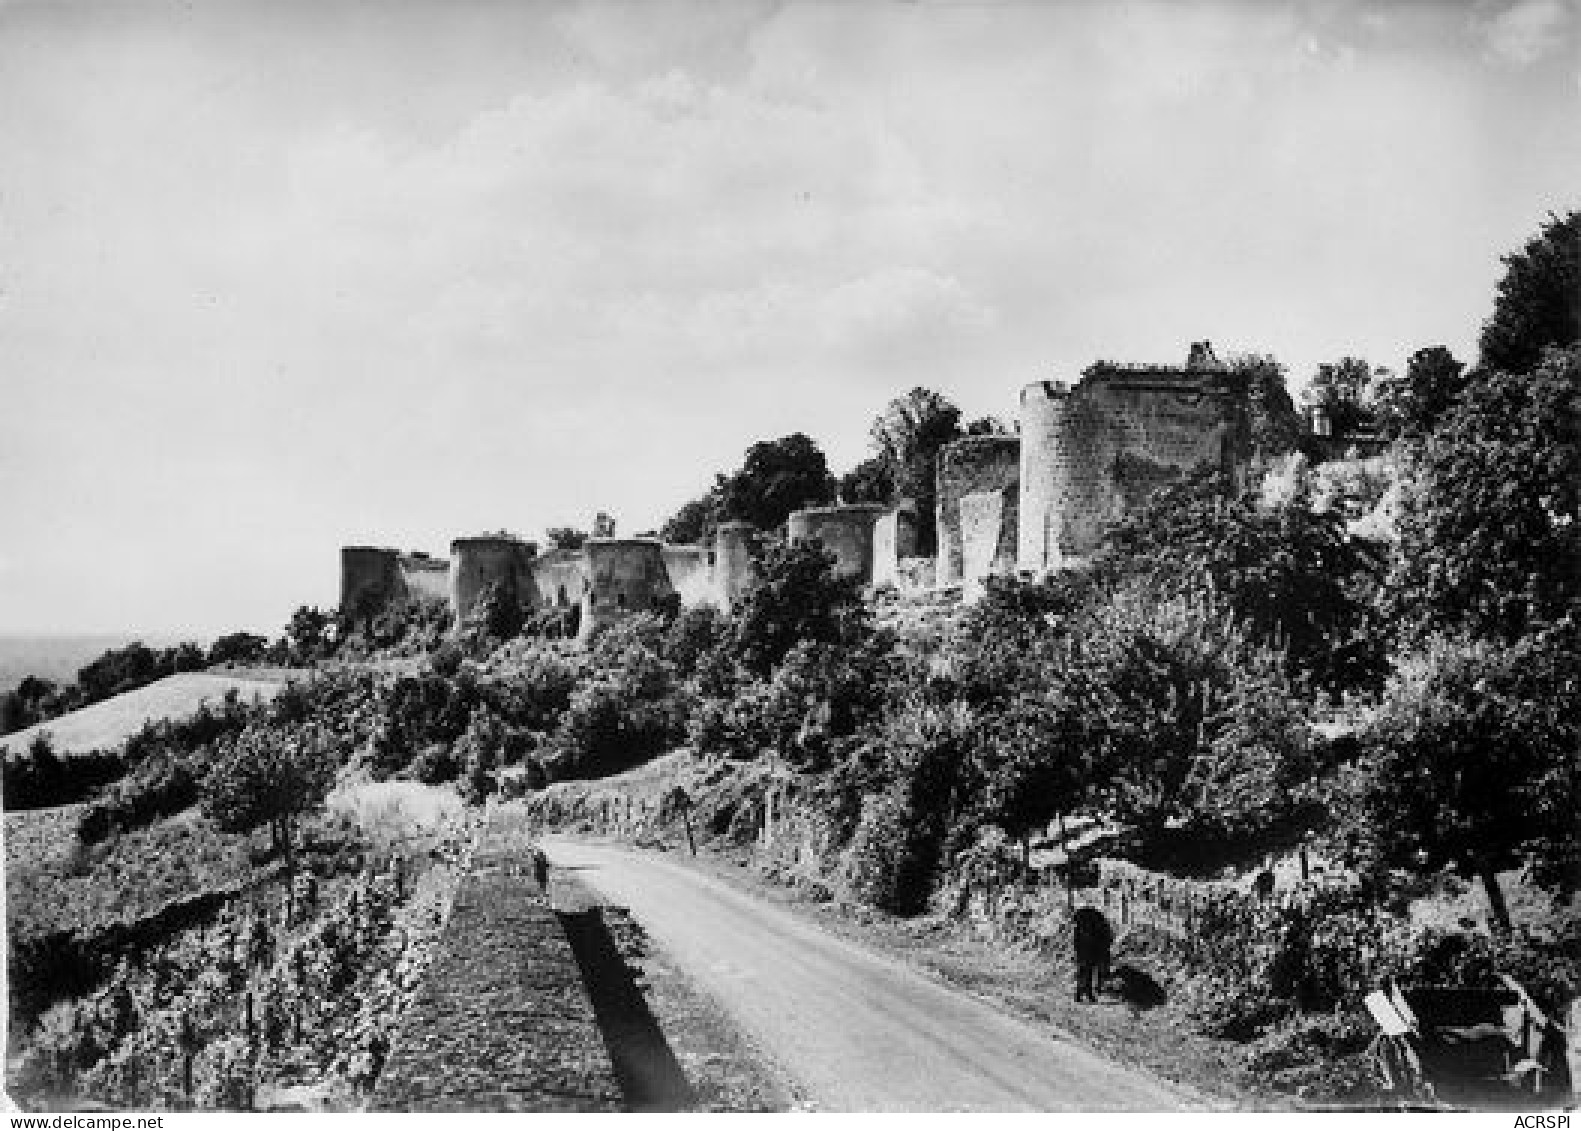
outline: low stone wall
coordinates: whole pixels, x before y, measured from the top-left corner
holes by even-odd
[[[560,922],[531,876],[529,860],[516,848],[495,837],[486,840],[456,897],[436,958],[404,1021],[369,1108],[375,1111],[622,1111],[621,1094],[575,958]]]

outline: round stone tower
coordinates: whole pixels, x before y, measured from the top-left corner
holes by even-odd
[[[963,438],[943,447],[938,454],[936,477],[938,546],[935,579],[939,585],[966,580],[977,582],[987,575],[1009,573],[1015,570],[1018,552],[1022,443],[1018,436],[986,435]]]
[[[714,583],[720,607],[726,611],[737,609],[743,596],[755,579],[754,553],[758,540],[758,532],[750,522],[731,521],[719,524],[715,533]]]
[[[1062,382],[1040,381],[1025,385],[1020,396],[1020,499],[1018,544],[1016,563],[1019,570],[1041,575],[1060,564],[1060,538],[1062,530],[1062,510],[1069,488],[1065,430],[1071,392]]]
[[[531,571],[537,545],[507,536],[460,537],[451,542],[450,593],[450,603],[456,626],[462,627],[483,587],[497,583],[526,605],[533,604],[534,587]]]
[[[872,584],[874,580],[874,543],[875,527],[882,518],[891,512],[891,508],[881,504],[846,504],[833,506],[803,509],[792,513],[787,520],[787,538],[791,543],[818,540],[825,550],[835,556],[835,576],[858,578],[863,585]]]
[[[340,602],[339,607],[342,612],[358,620],[374,617],[388,609],[402,604],[407,600],[398,550],[357,545],[341,548]]]
[[[599,628],[632,613],[658,610],[673,591],[664,559],[662,543],[657,538],[595,539],[584,543],[588,584],[583,594],[579,636],[584,640]]]

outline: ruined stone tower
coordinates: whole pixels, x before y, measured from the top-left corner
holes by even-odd
[[[1154,489],[1200,465],[1226,460],[1231,437],[1228,405],[1211,378],[1222,370],[1207,343],[1196,343],[1185,366],[1133,365],[1099,362],[1089,367],[1074,389],[1050,380],[1029,384],[1021,391],[1021,502],[1017,568],[1037,574],[1085,563],[1102,544],[1106,531],[1128,511],[1140,506]]]
[[[536,544],[502,534],[456,538],[450,545],[451,563],[449,574],[450,603],[456,627],[462,626],[483,589],[491,583],[502,587],[526,608],[537,607],[536,590],[531,568],[536,554]]]
[[[964,580],[975,584],[991,574],[1012,574],[1016,568],[1021,486],[1021,439],[1015,436],[970,436],[942,447],[936,465],[938,546],[935,577],[937,584],[946,585]]]
[[[628,614],[658,610],[674,590],[670,583],[661,543],[656,539],[593,539],[583,545],[587,582],[583,597],[579,634],[584,640],[598,629]]]
[[[729,611],[736,608],[755,577],[753,555],[757,545],[758,534],[756,528],[749,522],[733,521],[719,524],[715,534],[715,551],[714,582],[717,602],[722,609]]]
[[[839,577],[857,577],[865,584],[871,583],[875,575],[875,535],[877,525],[892,509],[881,504],[844,504],[797,510],[787,519],[787,537],[791,543],[817,541],[835,557],[834,574]]]

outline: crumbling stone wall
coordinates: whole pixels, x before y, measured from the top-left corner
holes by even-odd
[[[450,566],[448,561],[431,557],[426,554],[413,552],[399,555],[399,569],[405,589],[406,600],[413,602],[431,601],[444,603],[449,600],[449,576]]]
[[[1074,389],[1057,382],[1038,382],[1024,387],[1021,399],[1022,444],[1020,533],[1017,568],[1037,573],[1084,563],[1101,546],[1108,529],[1127,512],[1139,507],[1156,488],[1203,464],[1226,461],[1232,457],[1229,405],[1208,378],[1217,367],[1210,359],[1188,367],[1094,365]]]
[[[714,585],[720,607],[728,611],[737,608],[756,575],[754,557],[758,544],[759,533],[751,523],[734,521],[720,524],[716,529],[715,542]]]
[[[875,583],[875,527],[891,509],[880,504],[845,504],[834,506],[803,509],[792,513],[787,520],[787,537],[792,542],[819,541],[835,558],[835,576],[858,578],[864,585]]]
[[[522,853],[487,843],[459,888],[434,961],[402,1024],[370,1105],[372,1111],[620,1111],[621,1093],[575,957],[559,920],[529,874]]]
[[[454,539],[451,544],[450,601],[456,625],[460,629],[479,595],[486,585],[496,584],[506,589],[526,608],[536,608],[536,588],[531,568],[537,549],[536,544],[504,536],[481,536]]]
[[[662,545],[662,555],[671,589],[679,595],[682,605],[688,607],[715,603],[716,591],[712,574],[712,553],[707,547],[687,545]]]
[[[660,543],[657,539],[590,539],[584,546],[588,583],[583,595],[580,635],[584,640],[597,629],[631,613],[656,610],[673,594]]]
[[[581,604],[588,582],[586,556],[582,550],[554,549],[538,556],[533,560],[532,571],[538,608],[565,608]]]
[[[963,580],[978,581],[990,574],[1014,572],[1016,562],[1021,490],[1021,439],[1013,436],[976,436],[957,441],[942,448],[937,461],[937,520],[938,540],[935,575],[936,584],[949,584]]]

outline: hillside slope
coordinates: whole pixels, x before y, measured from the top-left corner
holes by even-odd
[[[0,738],[0,753],[25,750],[39,732],[49,732],[57,753],[74,753],[97,749],[114,749],[151,719],[183,718],[193,714],[204,701],[217,704],[232,687],[247,701],[255,697],[271,700],[287,681],[283,678],[244,677],[218,672],[189,672],[169,676],[156,682]]]

